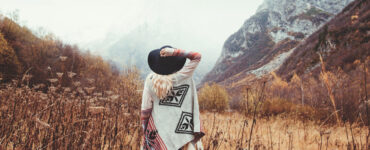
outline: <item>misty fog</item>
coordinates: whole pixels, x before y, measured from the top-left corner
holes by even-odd
[[[144,74],[148,72],[147,61],[147,54],[153,49],[159,48],[164,45],[171,45],[175,47],[187,50],[197,51],[203,54],[202,61],[196,73],[195,80],[200,80],[202,76],[211,69],[219,56],[221,52],[224,41],[232,34],[237,31],[246,19],[253,15],[262,0],[235,0],[231,1],[219,0],[183,0],[179,1],[163,0],[113,0],[109,1],[87,0],[35,0],[31,1],[27,0],[1,0],[0,12],[6,15],[15,11],[18,13],[20,23],[34,30],[41,28],[53,34],[64,42],[77,45],[83,49],[90,50],[93,54],[101,55],[106,59],[111,59],[119,66],[130,64],[138,66]]]

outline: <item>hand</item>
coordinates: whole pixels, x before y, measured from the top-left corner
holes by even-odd
[[[172,56],[174,51],[174,49],[172,48],[165,48],[160,51],[160,56],[163,57]]]

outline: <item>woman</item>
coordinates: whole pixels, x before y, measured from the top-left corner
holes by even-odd
[[[199,108],[196,89],[192,76],[201,59],[201,54],[196,52],[186,52],[183,50],[173,48],[170,46],[166,46],[149,52],[148,61],[149,66],[153,72],[148,75],[145,82],[142,99],[141,116],[141,120],[144,133],[144,139],[142,145],[142,149],[152,149],[159,150],[166,149],[170,150],[185,149],[203,149],[200,139],[204,134],[202,131],[201,126]],[[185,65],[186,58],[190,59],[190,62]]]

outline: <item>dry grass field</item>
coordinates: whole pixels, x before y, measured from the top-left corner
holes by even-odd
[[[125,88],[121,94],[116,94],[110,90],[102,93],[90,91],[90,88],[77,88],[76,93],[66,88],[55,86],[45,93],[36,90],[37,86],[32,89],[27,87],[16,87],[12,84],[6,84],[0,90],[0,149],[135,149],[139,149],[141,130],[139,119],[139,95],[134,92],[137,86],[132,85]],[[274,117],[267,119],[257,119],[253,130],[253,134],[250,139],[252,119],[245,117],[237,112],[228,112],[222,113],[202,112],[202,121],[207,135],[203,138],[204,149],[211,150],[246,149],[251,138],[250,149],[351,149],[355,149],[366,150],[366,137],[368,131],[366,127],[355,124],[337,125],[330,126],[326,125],[321,126],[311,121],[304,122],[290,118]],[[126,84],[130,84],[130,80],[125,80]]]
[[[139,115],[140,101],[141,95],[137,92],[138,86],[135,74],[130,73],[122,76],[121,80],[118,84],[125,84],[120,88],[110,91],[98,92],[91,82],[91,87],[82,87],[77,80],[72,87],[61,87],[58,79],[53,79],[51,85],[45,93],[40,90],[44,85],[38,85],[31,88],[25,85],[17,86],[20,82],[13,79],[13,83],[5,84],[0,84],[0,149],[138,149],[140,138],[139,136],[141,131]]]
[[[290,118],[275,117],[268,119],[257,119],[252,133],[251,144],[251,149],[272,149],[280,150],[298,149],[296,150],[313,149],[354,149],[354,144],[357,149],[366,150],[370,147],[366,147],[366,137],[368,133],[367,127],[362,127],[355,124],[350,125],[348,124],[339,126],[339,125],[330,126],[326,125],[321,126],[313,122],[304,122]],[[202,115],[203,123],[205,127],[206,135],[203,139],[203,142],[205,149],[217,149],[221,150],[228,149],[244,149],[248,147],[251,125],[253,121],[251,118],[247,118],[237,112],[229,113],[221,113],[204,112]]]
[[[84,86],[71,75],[72,87],[62,87],[62,77],[48,79],[48,85],[40,84],[31,87],[27,85],[30,75],[26,75],[20,80],[0,84],[0,149],[126,149],[139,150],[142,132],[140,124],[140,104],[142,83],[135,70],[128,70],[119,76],[111,90],[98,90],[94,79],[87,78]],[[365,125],[368,120],[359,110],[357,117],[349,121],[342,120],[336,121],[335,116],[335,111],[324,112],[323,116],[327,120],[317,119],[311,116],[316,116],[324,109],[314,109],[308,106],[303,107],[284,100],[269,100],[277,96],[270,95],[275,93],[283,95],[274,89],[275,83],[265,91],[259,87],[248,92],[245,100],[250,102],[243,108],[234,109],[233,112],[217,109],[203,110],[201,117],[206,134],[203,138],[203,144],[206,150],[263,149],[319,149],[354,149],[365,150],[369,149],[369,128]],[[289,90],[290,98],[298,95]],[[279,84],[289,84],[279,80]],[[200,99],[201,107],[205,103]],[[252,116],[256,116],[254,125]],[[343,108],[345,103],[340,103]],[[344,112],[341,116],[346,115]]]

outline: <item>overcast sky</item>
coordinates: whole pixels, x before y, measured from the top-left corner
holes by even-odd
[[[22,24],[34,30],[36,30],[41,27],[54,34],[66,43],[76,44],[85,49],[89,49],[94,52],[98,53],[104,53],[104,45],[106,40],[113,40],[132,31],[142,26],[150,28],[160,33],[171,39],[169,44],[185,49],[191,49],[196,48],[209,57],[207,61],[214,62],[219,56],[224,42],[229,36],[240,28],[244,21],[254,14],[257,8],[262,2],[262,0],[0,0],[0,11],[4,14],[15,10],[19,10],[19,19]],[[167,42],[165,38],[161,41]]]

